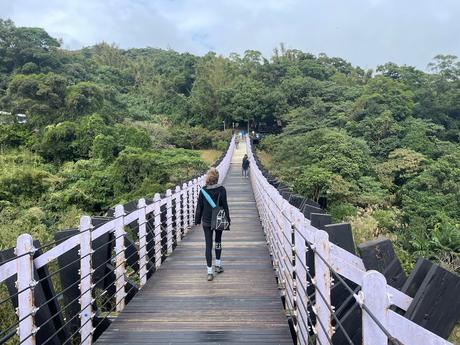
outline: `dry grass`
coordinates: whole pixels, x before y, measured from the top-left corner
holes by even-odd
[[[350,217],[346,219],[352,226],[353,236],[356,243],[361,243],[372,240],[378,238],[381,234],[379,230],[378,222],[372,215],[371,211],[367,210],[359,210],[355,216]]]
[[[213,164],[222,154],[223,152],[219,150],[212,149],[209,149],[205,150],[198,150],[200,153],[202,159],[209,165]]]
[[[272,170],[273,166],[273,161],[272,157],[268,152],[264,151],[259,151],[258,150],[257,155],[261,161],[263,166],[267,169],[270,170]]]

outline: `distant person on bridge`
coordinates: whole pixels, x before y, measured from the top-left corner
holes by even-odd
[[[244,177],[248,177],[248,172],[250,164],[247,153],[245,155],[242,162],[242,176]]]
[[[207,277],[208,281],[212,281],[214,277],[214,274],[212,266],[212,252],[213,232],[215,231],[215,257],[216,255],[215,270],[216,273],[222,273],[224,270],[221,264],[221,259],[222,247],[221,240],[223,230],[216,230],[211,229],[213,207],[211,205],[206,199],[204,192],[200,191],[197,204],[197,208],[195,214],[195,224],[198,225],[203,221],[203,227],[205,238],[206,248],[205,253],[207,265]],[[208,172],[206,178],[206,185],[202,188],[211,198],[217,206],[222,206],[227,217],[228,224],[230,224],[230,217],[228,208],[226,188],[218,184],[219,177],[219,173],[216,168],[211,168]]]
[[[235,146],[237,150],[239,146],[239,139],[237,135],[235,138]]]

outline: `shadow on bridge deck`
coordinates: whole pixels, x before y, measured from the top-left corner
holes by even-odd
[[[241,178],[241,160],[246,150],[243,142],[234,154],[231,167],[225,181],[227,190],[232,223],[231,231],[223,234],[223,248],[222,263],[226,270],[211,282],[206,282],[206,267],[204,255],[204,239],[201,227],[195,227],[179,245],[174,252],[159,269],[102,336],[98,339],[97,344],[201,344],[292,344],[287,320],[283,312],[274,274],[255,203],[254,197],[249,180]]]

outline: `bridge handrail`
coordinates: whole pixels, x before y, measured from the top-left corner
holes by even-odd
[[[38,248],[34,247],[32,236],[24,233],[17,238],[14,258],[0,262],[0,284],[16,275],[17,301],[17,309],[18,321],[6,330],[0,330],[0,344],[18,334],[20,344],[35,345],[38,328],[35,322],[35,315],[39,309],[50,302],[49,300],[37,307],[34,302],[34,288],[38,282],[34,280],[36,270],[45,267],[64,254],[79,246],[80,279],[79,283],[80,291],[79,301],[81,310],[79,314],[80,327],[72,336],[80,333],[81,344],[91,344],[95,327],[93,327],[94,315],[92,308],[94,301],[92,293],[96,284],[92,281],[93,273],[99,268],[93,268],[91,262],[92,255],[97,249],[93,248],[93,242],[105,234],[113,233],[115,256],[110,258],[109,262],[116,261],[114,266],[116,293],[108,298],[116,298],[116,312],[123,311],[126,295],[126,263],[131,257],[125,258],[125,227],[136,221],[139,238],[137,247],[139,271],[138,276],[140,289],[147,282],[147,232],[148,222],[146,218],[150,216],[155,221],[154,238],[160,237],[160,241],[155,240],[155,270],[161,265],[161,237],[162,215],[166,217],[165,227],[166,232],[167,254],[172,254],[174,240],[179,243],[193,225],[195,211],[199,190],[205,184],[205,174],[176,187],[174,190],[168,189],[163,199],[158,192],[148,204],[144,198],[138,200],[137,209],[125,214],[124,205],[116,205],[114,218],[101,225],[96,227],[91,224],[91,216],[82,216],[80,220],[79,233],[63,240],[34,258],[37,249],[50,247],[45,245]],[[221,182],[228,172],[235,146],[234,137],[232,137],[225,155],[216,168],[219,172]],[[166,216],[161,209],[162,205],[166,207]],[[173,202],[175,207],[175,214],[173,215]],[[177,237],[173,240],[173,232]],[[0,305],[8,301],[0,301]]]
[[[389,341],[393,344],[416,345],[452,345],[451,343],[390,309],[392,305],[406,311],[412,301],[411,297],[388,285],[384,276],[375,270],[366,271],[361,258],[329,242],[327,232],[314,227],[301,211],[284,199],[278,190],[268,182],[259,168],[252,152],[251,140],[248,136],[246,140],[247,152],[250,162],[250,177],[255,196],[256,202],[285,300],[287,308],[297,320],[295,327],[299,344],[308,344],[311,331],[315,334],[317,344],[332,344],[332,338],[336,330],[333,326],[333,318],[336,323],[336,327],[345,333],[340,321],[336,318],[334,308],[331,304],[331,290],[334,278],[344,284],[346,279],[357,284],[359,291],[354,291],[347,285],[362,312],[362,333],[363,345],[387,345]],[[345,337],[351,345],[354,344],[346,333]],[[316,296],[313,304],[310,297],[313,292]],[[313,312],[314,318],[310,317]]]

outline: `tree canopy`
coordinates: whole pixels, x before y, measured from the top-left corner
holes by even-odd
[[[327,209],[338,222],[349,218],[357,232],[364,221],[373,233],[395,236],[397,248],[403,255],[405,267],[410,267],[418,255],[435,258],[454,270],[460,267],[459,163],[460,159],[460,60],[452,55],[436,55],[426,71],[391,62],[378,66],[375,71],[360,68],[339,57],[318,56],[280,45],[269,58],[254,50],[226,57],[210,52],[203,56],[153,48],[125,49],[104,42],[75,51],[64,50],[58,41],[42,29],[18,27],[10,20],[0,20],[0,157],[0,229],[13,229],[0,243],[5,247],[25,225],[44,237],[50,227],[70,226],[82,212],[103,214],[106,209],[116,203],[162,191],[204,170],[207,166],[200,158],[197,149],[225,149],[230,134],[222,128],[249,126],[263,135],[260,148],[271,156],[271,169],[295,191],[313,199],[325,201]],[[13,118],[17,114],[26,114],[28,123],[22,124],[2,118]],[[17,222],[22,217],[29,217],[27,221]]]

